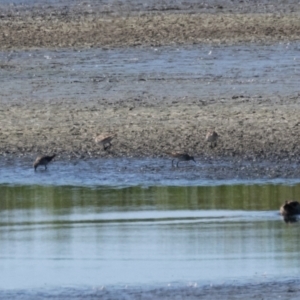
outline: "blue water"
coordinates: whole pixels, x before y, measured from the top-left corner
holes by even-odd
[[[229,282],[247,283],[255,281],[291,279],[299,276],[298,262],[299,258],[299,223],[288,224],[284,223],[277,209],[282,198],[299,191],[299,185],[290,187],[272,185],[189,187],[156,187],[145,189],[140,187],[120,188],[103,188],[48,186],[13,186],[1,185],[0,191],[2,195],[0,205],[0,266],[0,290],[28,291],[25,294],[45,288],[50,289],[54,294],[62,289],[76,288],[76,292],[83,294],[87,289],[119,288],[127,286],[138,287],[142,292],[150,287],[188,285],[199,286]]]
[[[0,71],[0,79],[2,83],[0,94],[6,101],[13,101],[17,99],[30,99],[40,101],[63,99],[80,100],[105,98],[113,101],[130,99],[137,97],[151,102],[151,96],[161,100],[176,99],[183,101],[187,97],[198,99],[205,98],[241,96],[297,96],[299,91],[298,84],[300,73],[297,63],[300,59],[300,44],[296,42],[264,46],[265,45],[209,46],[205,45],[174,47],[114,49],[107,50],[101,49],[89,49],[75,50],[71,49],[49,50],[40,50],[1,52],[0,57],[4,64]]]
[[[120,188],[134,186],[140,186],[146,188],[150,186],[209,186],[245,184],[277,184],[294,185],[300,183],[300,179],[295,174],[292,178],[268,176],[272,169],[278,167],[279,163],[269,164],[267,166],[265,162],[257,162],[253,163],[256,169],[267,170],[261,174],[251,174],[252,166],[247,162],[242,162],[238,165],[231,161],[204,161],[198,160],[197,163],[189,162],[182,162],[179,168],[171,166],[171,159],[166,158],[162,159],[152,158],[135,159],[133,158],[114,158],[112,159],[94,159],[65,161],[57,159],[49,165],[46,171],[42,165],[35,173],[32,163],[34,162],[27,159],[4,159],[0,160],[1,171],[0,184],[8,185],[39,185],[72,186],[104,188]],[[245,173],[248,167],[250,175],[246,175],[238,171],[243,168]],[[297,165],[293,165],[292,168],[297,168]],[[222,173],[219,169],[223,169]]]
[[[279,207],[285,199],[299,200],[300,179],[237,179],[233,177],[221,180],[209,179],[202,174],[211,163],[197,160],[197,165],[187,162],[178,168],[172,167],[170,159],[100,159],[64,161],[58,159],[49,165],[46,171],[41,168],[35,173],[29,158],[19,159],[1,159],[0,185],[0,299],[32,299],[49,298],[65,299],[72,297],[91,299],[95,297],[106,299],[140,298],[155,299],[159,293],[161,298],[189,294],[198,299],[208,286],[273,282],[299,278],[299,223],[285,223],[279,213]],[[231,162],[214,162],[215,167],[229,167]]]

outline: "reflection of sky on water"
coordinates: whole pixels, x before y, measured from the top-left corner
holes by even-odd
[[[197,163],[189,162],[181,162],[180,168],[172,167],[170,158],[161,159],[149,158],[136,159],[130,158],[95,159],[63,161],[58,159],[48,165],[48,169],[45,171],[43,166],[39,167],[35,173],[31,162],[27,157],[23,159],[10,157],[0,159],[0,165],[1,169],[0,178],[0,184],[33,185],[61,185],[99,187],[120,187],[135,186],[139,185],[144,187],[153,186],[197,186],[249,184],[264,184],[268,183],[279,184],[287,184],[294,185],[300,182],[297,171],[299,169],[297,164],[292,164],[287,167],[293,171],[289,173],[291,177],[286,178],[284,165],[268,162],[257,162],[253,163],[245,161],[238,164],[230,160],[208,161],[197,159]],[[275,173],[282,173],[284,177],[271,176],[273,168],[279,171]]]
[[[197,98],[243,96],[297,95],[299,91],[298,85],[300,72],[296,66],[299,59],[299,43],[292,43],[263,46],[250,44],[246,46],[209,46],[205,45],[173,47],[116,49],[105,50],[101,49],[75,50],[62,49],[53,51],[47,50],[32,50],[28,51],[0,52],[0,58],[4,65],[0,69],[0,79],[3,84],[0,93],[6,100],[25,99],[32,99],[40,101],[46,101],[50,99],[71,99],[84,100],[97,98],[102,99],[123,100],[141,97],[151,100],[152,95],[160,99],[167,97],[178,99],[185,97],[193,97]]]
[[[252,281],[258,278],[279,279],[299,276],[299,223],[289,224],[284,223],[278,213],[278,208],[284,198],[299,194],[299,186],[271,185],[260,185],[172,187],[155,187],[143,188],[138,186],[119,189],[60,186],[0,185],[0,192],[2,196],[0,204],[0,237],[1,241],[0,254],[1,266],[0,271],[1,279],[0,288],[58,287],[71,286],[83,287],[116,285],[155,285],[194,282],[200,285],[221,283],[225,280],[234,280],[240,283]]]

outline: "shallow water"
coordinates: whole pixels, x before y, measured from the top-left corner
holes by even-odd
[[[21,161],[6,161],[1,164],[0,183],[0,252],[1,268],[0,296],[13,298],[21,295],[25,299],[58,295],[62,300],[67,295],[91,298],[97,296],[106,299],[133,297],[134,293],[153,299],[159,290],[163,297],[167,295],[185,295],[188,289],[226,283],[240,284],[269,281],[290,280],[299,276],[299,223],[285,223],[277,210],[285,199],[296,199],[300,191],[300,184],[282,178],[280,184],[270,183],[266,180],[246,180],[238,181],[197,180],[193,183],[185,178],[186,174],[194,172],[195,165],[179,168],[171,168],[167,160],[147,160],[113,159],[100,161],[101,169],[94,160],[60,164],[56,162],[49,166],[47,171],[41,170],[34,172],[32,167]],[[141,168],[149,164],[154,165],[155,173],[151,168],[140,172]],[[124,169],[124,162],[130,162],[129,169]],[[167,173],[172,174],[168,180],[163,181]],[[161,167],[167,162],[169,167]]]
[[[91,49],[76,51],[71,49],[55,50],[40,50],[1,52],[0,79],[2,83],[0,96],[7,101],[31,99],[39,101],[45,101],[59,99],[68,99],[85,100],[89,98],[112,100],[143,99],[151,102],[152,97],[159,99],[169,98],[178,99],[188,96],[198,99],[203,97],[228,96],[263,96],[280,94],[281,96],[290,95],[297,95],[299,91],[298,86],[299,70],[296,66],[300,58],[299,54],[300,47],[299,42],[267,46],[253,45],[241,46],[193,46],[149,48],[109,49]]]
[[[91,159],[80,159],[66,160],[55,159],[48,167],[46,171],[43,165],[35,172],[32,165],[34,161],[27,158],[14,158],[10,156],[0,159],[1,174],[0,179],[0,184],[19,185],[43,185],[93,187],[98,188],[106,187],[118,188],[134,186],[141,186],[146,188],[152,186],[199,186],[247,184],[287,184],[292,185],[300,183],[299,163],[278,162],[254,161],[236,161],[231,159],[223,160],[204,159],[196,158],[196,163],[192,162],[180,162],[179,167],[173,166],[171,158],[145,158],[137,159],[133,158]]]
[[[0,219],[0,229],[1,243],[0,253],[2,278],[0,288],[4,289],[76,286],[90,286],[151,285],[195,282],[201,285],[211,283],[220,283],[227,280],[243,282],[262,277],[274,278],[295,277],[299,275],[298,263],[299,257],[299,224],[284,224],[278,213],[279,198],[287,188],[283,186],[253,186],[185,187],[155,187],[149,188],[135,187],[118,189],[42,186],[0,186],[2,197]],[[300,186],[288,188],[295,192],[299,190]]]
[[[122,0],[118,1],[102,0],[85,0],[87,1],[78,0],[16,0],[12,2],[8,0],[2,0],[0,6],[2,10],[11,12],[18,15],[19,12],[38,11],[48,15],[55,11],[59,14],[83,13],[94,14],[97,12],[104,14],[125,14],[132,13],[165,11],[174,12],[199,13],[233,12],[254,13],[263,13],[281,12],[288,13],[298,11],[298,0],[283,1],[277,0],[269,0],[257,1],[249,0],[245,1],[233,0],[205,0],[200,2],[196,0],[189,0],[185,1],[177,0],[147,0]]]

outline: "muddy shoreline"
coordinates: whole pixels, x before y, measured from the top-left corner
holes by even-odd
[[[280,297],[280,299],[298,299],[300,293],[298,280],[282,280],[274,282],[265,280],[254,279],[252,283],[246,284],[239,284],[229,283],[202,286],[192,283],[184,287],[178,286],[174,286],[155,288],[148,287],[145,289],[138,287],[115,288],[110,286],[90,289],[63,288],[53,291],[51,289],[37,290],[29,290],[5,291],[1,291],[0,295],[5,298],[14,299],[18,299],[22,294],[22,299],[36,299],[40,295],[47,297],[52,297],[54,293],[56,299],[82,299],[83,294],[86,299],[94,299],[95,297],[103,299],[119,299],[125,297],[131,299],[147,299],[155,297],[157,299],[175,299],[173,297],[189,299],[214,299],[222,297],[222,299],[274,299]]]
[[[126,156],[135,157],[161,157],[170,151],[184,151],[199,157],[237,157],[250,160],[260,159],[297,161],[300,154],[298,143],[300,132],[298,95],[283,96],[276,94],[268,97],[255,95],[255,83],[253,95],[222,95],[212,98],[196,98],[187,96],[180,98],[163,97],[163,99],[133,93],[133,97],[115,101],[105,97],[105,90],[102,97],[97,99],[87,96],[83,99],[75,99],[78,92],[74,94],[74,100],[53,98],[45,102],[38,99],[11,99],[10,95],[0,97],[0,117],[1,121],[0,136],[0,155],[27,156],[48,153],[56,153],[61,158],[118,157]],[[297,5],[288,9],[275,5],[265,13],[258,13],[259,9],[252,12],[248,6],[237,6],[236,10],[231,12],[227,6],[216,4],[217,10],[207,12],[210,8],[199,8],[192,14],[183,9],[173,13],[171,8],[156,13],[152,12],[113,14],[118,11],[118,6],[112,6],[109,14],[93,8],[90,12],[79,7],[72,7],[63,14],[60,7],[7,7],[3,9],[0,21],[0,49],[59,48],[76,49],[94,47],[110,47],[151,46],[211,43],[224,44],[247,43],[251,42],[268,44],[269,42],[292,41],[300,39],[300,25]],[[118,133],[110,151],[105,151],[93,142],[94,135],[111,132]],[[211,149],[204,140],[206,132],[212,127],[221,135],[217,148]],[[23,66],[11,67],[9,59],[0,66],[3,72],[17,73]],[[118,85],[118,81],[112,81],[110,89]],[[237,7],[248,7],[244,13]],[[156,81],[152,85],[150,89],[155,89]]]
[[[206,44],[269,43],[273,43],[300,40],[300,11],[298,3],[275,3],[271,1],[257,2],[220,0],[199,2],[191,0],[182,2],[172,1],[160,1],[152,0],[146,3],[138,0],[132,0],[125,3],[116,1],[110,2],[89,0],[91,1],[50,1],[40,1],[36,3],[0,5],[0,50],[48,48],[110,48],[115,47],[152,46]]]
[[[252,42],[261,43],[269,43],[300,40],[300,26],[298,14],[286,14],[282,15],[274,14],[192,14],[181,13],[169,14],[147,14],[139,16],[81,16],[71,17],[67,16],[61,17],[52,16],[46,17],[11,17],[4,16],[0,21],[0,49],[61,48],[69,47],[74,48],[90,48],[95,47],[100,48],[143,46],[157,46],[206,43],[215,44],[231,44]]]
[[[299,109],[298,102],[300,95],[277,95],[262,96],[255,94],[255,83],[253,94],[246,95],[234,94],[221,95],[210,98],[192,98],[186,90],[186,97],[148,97],[158,82],[148,83],[147,90],[142,93],[131,92],[132,96],[117,100],[106,97],[104,92],[101,98],[88,97],[80,98],[80,91],[74,92],[73,99],[51,98],[42,102],[43,95],[24,99],[5,94],[0,97],[0,116],[1,120],[0,137],[0,155],[9,155],[24,156],[46,153],[55,153],[62,157],[120,157],[124,156],[137,157],[161,157],[170,151],[184,151],[199,157],[237,157],[250,160],[260,159],[297,161],[300,154],[298,142],[300,136]],[[211,12],[209,7],[198,7],[192,15],[182,8],[174,13],[171,8],[154,13],[146,10],[137,15],[134,10],[130,13],[115,14],[118,10],[118,5],[112,6],[109,14],[102,11],[92,2],[83,11],[80,6],[71,6],[63,13],[61,7],[41,6],[4,6],[0,21],[0,49],[62,48],[75,49],[94,47],[110,47],[151,46],[210,43],[231,44],[252,42],[263,43],[300,40],[300,26],[297,6],[286,8],[273,6],[267,13],[258,13],[259,9],[253,11],[246,5],[237,7],[229,13],[229,6],[215,3],[218,10]],[[93,136],[111,132],[117,133],[112,149],[105,151],[93,142]],[[215,128],[221,137],[216,148],[211,149],[204,140],[205,134],[209,128]],[[6,61],[0,65],[3,74],[18,74],[23,65],[11,65],[9,55]],[[118,80],[109,80],[110,90],[118,86]],[[14,94],[18,95],[18,84],[16,80]],[[141,81],[147,80],[142,77],[136,80]],[[184,81],[192,83],[192,78]],[[241,7],[247,10],[242,13]],[[168,88],[168,82],[164,85]]]
[[[175,151],[185,151],[197,157],[235,157],[239,159],[255,160],[257,159],[298,161],[300,153],[298,142],[300,135],[300,130],[298,97],[275,97],[267,99],[260,97],[246,97],[242,96],[224,100],[204,100],[186,99],[180,102],[173,99],[166,100],[162,103],[153,99],[135,99],[117,102],[91,100],[87,102],[81,101],[52,101],[45,103],[31,101],[23,103],[2,103],[0,113],[2,124],[0,131],[0,155],[26,156],[41,153],[55,153],[62,158],[125,157],[164,157],[166,152]],[[94,142],[94,135],[113,132],[118,135],[112,142],[112,147],[106,151]],[[206,131],[214,127],[220,136],[217,147],[211,149],[205,139]]]

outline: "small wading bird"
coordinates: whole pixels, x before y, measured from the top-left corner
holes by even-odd
[[[51,162],[52,160],[56,155],[55,153],[54,155],[50,156],[43,156],[37,157],[33,165],[36,172],[37,167],[41,165],[44,165],[45,167],[45,171],[47,168],[47,164]]]
[[[192,160],[192,161],[196,162],[193,156],[188,155],[190,154],[175,152],[168,152],[165,154],[171,155],[169,156],[173,157],[172,162],[172,166],[174,166],[173,164],[176,159],[177,161],[177,165],[176,163],[177,168],[179,166],[179,162],[182,161],[188,161]]]
[[[281,215],[288,218],[291,217],[295,217],[295,216],[300,214],[300,203],[297,201],[285,201],[285,203],[280,207],[280,211]]]
[[[96,144],[102,144],[104,149],[105,150],[106,150],[112,146],[111,142],[116,135],[117,134],[101,134],[103,135],[99,135],[94,138]]]
[[[217,146],[217,141],[219,137],[219,135],[213,130],[211,130],[207,132],[205,140],[210,143],[210,148],[213,148]]]

